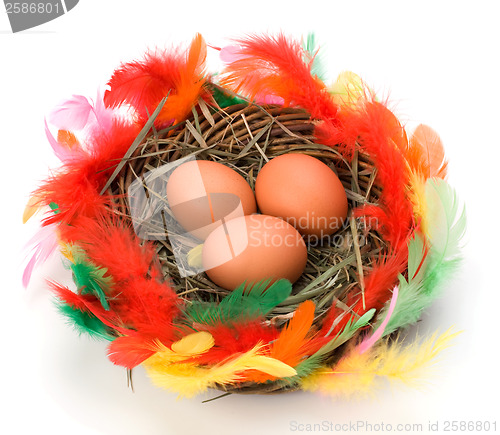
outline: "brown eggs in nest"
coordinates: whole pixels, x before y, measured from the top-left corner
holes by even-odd
[[[256,178],[255,191],[258,207],[263,214],[280,217],[290,223],[302,234],[308,238],[321,238],[331,235],[341,228],[347,216],[348,206],[345,189],[334,171],[318,159],[304,154],[288,153],[274,158],[264,165]]]
[[[168,180],[166,191],[168,203],[175,218],[185,230],[201,240],[205,240],[211,232],[221,224],[223,220],[227,220],[256,212],[256,203],[253,191],[245,179],[234,170],[220,163],[202,160],[193,160],[181,164],[173,171]]]
[[[245,282],[249,285],[265,280],[275,281],[282,278],[287,279],[293,283],[300,277],[307,263],[307,250],[304,240],[294,227],[283,220],[272,216],[260,215],[251,215],[229,220],[217,228],[207,237],[204,244],[202,254],[203,267],[211,280],[221,287],[232,290]]]

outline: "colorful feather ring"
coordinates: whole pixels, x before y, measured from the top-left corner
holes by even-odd
[[[28,244],[30,255],[22,282],[27,286],[33,269],[59,249],[74,279],[73,289],[50,281],[60,311],[78,331],[109,342],[109,360],[130,370],[142,363],[155,384],[190,398],[211,388],[237,393],[270,393],[303,389],[345,395],[373,393],[380,377],[415,383],[440,350],[447,346],[456,333],[448,331],[406,346],[398,336],[421,318],[460,263],[460,242],[465,230],[465,215],[455,192],[445,180],[447,167],[442,142],[431,128],[421,124],[410,135],[391,110],[353,73],[345,72],[329,87],[323,80],[323,67],[312,35],[302,43],[280,34],[247,37],[219,50],[226,67],[218,75],[206,73],[207,44],[199,34],[186,49],[148,52],[143,59],[122,64],[110,78],[106,92],[94,101],[76,95],[61,104],[46,120],[47,138],[63,165],[34,191],[23,216],[26,221],[39,209],[46,209],[40,231]],[[285,279],[268,279],[223,290],[199,269],[204,251],[200,244],[185,243],[185,234],[170,223],[172,217],[164,199],[166,174],[181,162],[197,159],[223,163],[242,175],[253,189],[261,166],[276,156],[300,152],[320,159],[336,172],[346,192],[349,205],[347,224],[338,231],[346,243],[325,243],[309,247],[306,269],[294,285]]]

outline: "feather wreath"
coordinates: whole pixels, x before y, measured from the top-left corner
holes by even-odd
[[[373,392],[382,377],[414,383],[455,335],[450,331],[407,345],[400,336],[406,327],[416,323],[460,264],[460,242],[465,230],[465,215],[454,190],[445,182],[447,164],[441,139],[430,127],[421,124],[410,136],[394,114],[354,73],[344,72],[328,87],[313,34],[299,42],[281,34],[249,36],[219,50],[226,67],[220,74],[208,75],[206,68],[207,47],[201,35],[196,35],[188,47],[146,53],[143,59],[122,64],[108,81],[108,89],[94,101],[77,95],[60,104],[46,120],[47,139],[63,165],[33,192],[23,216],[25,222],[38,210],[45,210],[40,231],[27,245],[30,255],[22,282],[27,286],[33,269],[59,249],[74,279],[74,289],[49,281],[59,310],[78,332],[109,341],[108,356],[113,363],[130,369],[143,364],[154,383],[188,398],[212,388],[238,393],[269,393],[302,389],[346,396]],[[119,193],[112,187],[128,185],[131,178],[145,177],[145,169],[162,158],[174,161],[187,153],[229,162],[251,178],[272,150],[306,152],[318,157],[329,158],[342,178],[350,199],[350,223],[361,222],[364,233],[373,239],[373,249],[367,252],[354,243],[351,252],[340,254],[327,245],[309,256],[313,266],[300,289],[283,279],[240,285],[231,292],[221,292],[206,278],[178,280],[169,241],[143,240],[127,216],[126,190]],[[259,164],[237,166],[251,155],[261,159]],[[165,246],[170,250],[168,255],[160,255]],[[287,146],[283,134],[295,144]],[[221,147],[227,135],[232,142]],[[277,146],[271,139],[278,134]]]

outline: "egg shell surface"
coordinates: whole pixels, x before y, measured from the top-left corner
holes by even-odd
[[[334,233],[342,227],[347,216],[348,206],[345,190],[335,172],[320,160],[304,154],[294,153],[287,153],[274,158],[262,167],[256,179],[255,192],[259,209],[263,214],[281,217],[291,224],[303,235],[321,238]]]
[[[209,235],[204,244],[202,254],[203,266],[209,278],[219,286],[229,290],[233,290],[243,283],[249,284],[269,279],[273,282],[284,277],[293,283],[300,277],[307,263],[307,250],[304,240],[294,227],[283,220],[272,216],[258,215],[251,215],[233,219],[218,227]]]
[[[256,203],[254,194],[250,186],[244,178],[234,170],[220,163],[203,160],[197,160],[183,163],[174,170],[168,179],[166,191],[168,202],[174,216],[183,228],[199,239],[204,240],[216,228],[222,223],[222,219],[230,219],[251,214],[256,212]]]

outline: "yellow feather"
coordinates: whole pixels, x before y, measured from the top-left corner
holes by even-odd
[[[323,368],[317,371],[305,378],[302,383],[302,389],[309,391],[320,391],[331,395],[348,397],[355,396],[367,396],[372,394],[372,388],[376,377],[375,373],[378,362],[369,351],[361,354],[354,348],[348,355],[340,360],[333,371],[331,368]]]
[[[333,101],[339,106],[352,107],[356,105],[359,99],[365,95],[364,85],[362,79],[356,74],[350,71],[344,71],[339,74],[334,84],[329,88],[329,92],[332,96]]]
[[[35,196],[31,196],[28,201],[24,210],[23,215],[23,224],[24,224],[29,221],[30,218],[42,208],[39,204],[40,199]]]
[[[204,391],[204,385],[199,381],[200,373],[199,374],[200,369],[194,364],[190,363],[180,363],[176,364],[172,364],[164,367],[158,367],[145,364],[146,370],[153,383],[159,387],[175,392],[179,393],[179,397],[192,397]]]
[[[333,369],[324,368],[320,369],[303,379],[302,386],[303,390],[314,391],[318,390],[331,395],[342,396],[365,396],[372,395],[376,387],[380,387],[381,379],[398,380],[416,386],[421,385],[424,376],[440,352],[449,346],[451,342],[459,333],[453,332],[449,329],[438,337],[436,333],[426,339],[418,340],[407,346],[403,346],[401,342],[397,341],[391,344],[387,340],[374,347],[367,352],[360,354],[357,348],[353,348]]]
[[[203,264],[202,262],[202,258],[203,244],[199,244],[193,248],[187,253],[187,257],[188,265],[191,267],[197,268],[201,268]]]
[[[296,374],[295,370],[280,361],[261,355],[262,347],[259,345],[236,358],[209,368],[198,366],[192,363],[163,364],[152,357],[147,360],[144,364],[149,376],[156,385],[179,393],[179,397],[192,397],[216,385],[225,385],[234,383],[244,379],[243,372],[247,370],[259,370],[277,376],[292,376]]]
[[[175,362],[182,361],[188,358],[187,356],[183,355],[179,355],[170,349],[159,342],[155,342],[151,349],[152,350],[156,350],[156,353],[154,354],[142,363],[146,366],[154,367],[158,367],[167,366]]]
[[[175,362],[183,361],[193,356],[201,354],[209,350],[215,343],[212,335],[208,332],[204,331],[199,331],[201,332],[192,333],[173,343],[170,349],[158,340],[156,340],[150,350],[153,350],[157,352],[143,363],[152,367],[156,366],[159,367],[166,366]]]
[[[60,250],[61,254],[68,260],[72,263],[74,264],[75,262],[74,256],[79,252],[81,253],[83,251],[78,246],[66,243],[61,242],[60,244],[59,242]]]
[[[60,248],[60,251],[63,256],[72,263],[74,263],[74,259],[71,250],[71,246],[65,243],[61,243],[59,244]]]
[[[418,340],[407,346],[390,346],[385,342],[385,350],[380,357],[381,361],[376,374],[391,379],[397,379],[407,384],[418,385],[421,381],[424,374],[430,367],[434,363],[440,352],[449,347],[452,340],[461,332],[452,332],[451,328],[438,336],[437,332],[428,338],[420,341]]]
[[[193,333],[183,337],[180,341],[174,342],[171,346],[172,351],[180,355],[191,356],[197,354],[203,353],[210,349],[210,348],[214,346],[214,339],[212,335],[208,332],[204,331]]]
[[[428,225],[428,216],[426,194],[426,180],[422,175],[412,171],[410,174],[410,185],[409,198],[413,205],[413,210],[416,217],[421,219],[420,223],[423,234],[427,235]]]
[[[268,374],[275,377],[280,378],[295,376],[297,373],[295,369],[281,361],[271,357],[260,355],[255,355],[247,361],[247,363],[251,369],[255,369]]]

